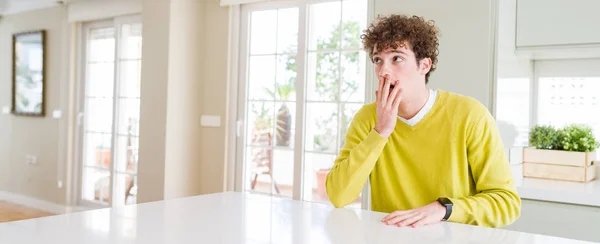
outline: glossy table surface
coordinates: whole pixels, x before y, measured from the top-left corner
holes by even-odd
[[[586,242],[498,229],[487,228],[453,223],[444,223],[418,228],[386,226],[379,221],[386,214],[376,212],[354,209],[336,209],[327,204],[313,203],[246,193],[228,192],[133,205],[123,207],[102,209],[0,224],[0,243],[54,243],[58,244],[101,243],[143,243],[147,244],[170,243],[424,243],[473,243],[550,244],[554,243],[571,244]]]

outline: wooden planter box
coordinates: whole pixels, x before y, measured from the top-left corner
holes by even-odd
[[[587,182],[596,178],[596,167],[595,163],[596,157],[596,152],[574,152],[555,150],[547,150],[531,148],[524,148],[523,153],[523,177],[537,178],[557,180],[573,181],[580,182]]]

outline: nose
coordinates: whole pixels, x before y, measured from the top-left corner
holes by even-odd
[[[377,75],[382,79],[387,78],[389,78],[390,74],[390,69],[389,65],[384,62],[380,67],[379,71]]]

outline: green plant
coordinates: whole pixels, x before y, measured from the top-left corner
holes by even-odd
[[[561,150],[570,151],[587,152],[591,152],[596,150],[600,146],[600,142],[594,138],[592,128],[586,125],[582,124],[574,124],[563,128],[558,131],[558,140],[557,147]]]
[[[538,149],[556,149],[557,142],[558,138],[558,132],[553,126],[537,125],[530,130],[529,136],[529,144],[534,147]]]
[[[287,103],[282,103],[277,113],[276,131],[276,146],[288,147],[290,145],[292,117],[289,109],[286,104]],[[289,100],[291,96],[295,91],[295,83],[296,77],[292,76],[282,84],[276,83],[276,87],[274,91],[273,89],[265,88],[265,92],[271,97],[275,97],[277,95],[279,100],[280,99],[284,101]],[[294,73],[295,75],[296,70],[295,61],[295,57],[287,60],[286,66],[286,70]]]

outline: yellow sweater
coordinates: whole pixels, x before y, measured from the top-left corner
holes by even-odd
[[[426,205],[435,201],[440,197],[449,197],[454,204],[452,213],[448,221],[469,224],[492,227],[500,227],[513,223],[520,215],[521,200],[517,194],[502,142],[494,119],[485,107],[475,99],[468,97],[440,90],[433,106],[421,121],[412,127],[398,120],[394,131],[386,140],[374,130],[377,118],[375,103],[365,105],[355,115],[347,132],[345,144],[341,150],[326,180],[326,188],[329,199],[335,207],[343,207],[354,201],[359,195],[367,180],[370,179],[371,189],[372,210],[387,213],[399,210],[407,210]]]

